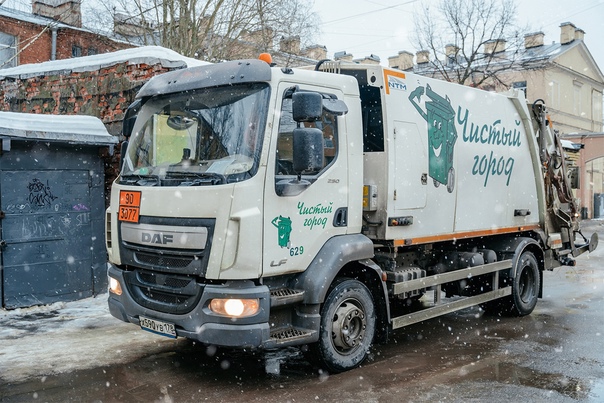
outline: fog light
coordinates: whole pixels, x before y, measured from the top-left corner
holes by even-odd
[[[255,315],[259,310],[259,299],[213,299],[209,305],[211,310],[215,313],[220,315],[241,318]]]
[[[109,291],[119,296],[122,295],[122,290],[121,285],[119,281],[112,277],[109,277]]]

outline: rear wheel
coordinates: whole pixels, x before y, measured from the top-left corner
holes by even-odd
[[[319,340],[314,347],[322,364],[329,370],[333,372],[339,372],[351,369],[361,364],[367,356],[375,333],[376,319],[373,299],[367,287],[359,281],[352,279],[340,279],[330,290],[321,310],[321,324]]]
[[[534,309],[537,303],[538,296],[540,285],[540,275],[537,261],[533,253],[527,251],[522,254],[518,261],[515,275],[512,286],[512,300],[513,304],[512,313],[518,316],[524,316],[530,314]]]
[[[510,296],[488,302],[480,306],[489,314],[500,315],[524,316],[530,314],[536,306],[540,287],[540,275],[537,260],[532,252],[525,251],[520,256],[517,262],[514,278],[505,280],[504,285],[512,285],[512,290]]]

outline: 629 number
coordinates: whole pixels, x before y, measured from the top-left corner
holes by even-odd
[[[304,252],[304,247],[302,246],[298,247],[294,247],[290,248],[290,256],[295,256],[302,255]]]

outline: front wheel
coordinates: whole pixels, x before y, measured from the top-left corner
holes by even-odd
[[[361,364],[367,356],[373,339],[376,323],[376,318],[373,299],[371,294],[367,287],[359,281],[352,279],[340,279],[331,289],[321,309],[321,324],[319,340],[315,346],[322,364],[329,370],[333,372],[340,372],[354,368]]]

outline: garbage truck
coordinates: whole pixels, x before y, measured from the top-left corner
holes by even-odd
[[[566,168],[563,149],[541,100],[528,104],[522,92],[494,93],[380,66],[328,61],[306,68],[291,69],[252,59],[207,65],[169,72],[152,78],[140,90],[125,115],[120,175],[112,185],[110,205],[106,212],[106,245],[108,254],[109,310],[114,317],[167,337],[181,337],[220,347],[266,350],[298,345],[329,372],[347,371],[363,363],[375,343],[384,343],[393,330],[477,305],[488,313],[521,316],[531,314],[543,292],[543,272],[564,265],[574,265],[576,256],[596,248],[597,236],[583,236]]]

